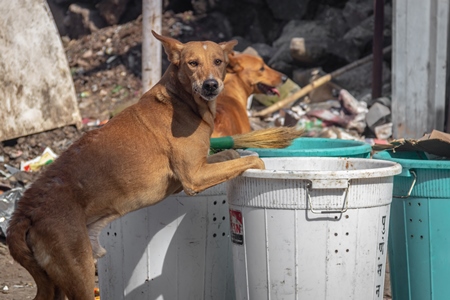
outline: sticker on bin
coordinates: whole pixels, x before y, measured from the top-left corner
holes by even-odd
[[[243,223],[242,212],[237,210],[231,210],[230,208],[230,220],[231,234],[231,238],[232,242],[239,245],[243,245]]]

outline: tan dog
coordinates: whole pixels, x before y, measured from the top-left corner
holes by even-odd
[[[280,95],[276,87],[287,81],[287,76],[272,69],[264,63],[262,58],[252,55],[231,53],[229,56],[229,64],[227,68],[228,72],[225,78],[223,92],[217,97],[216,104],[216,114],[214,131],[212,135],[214,137],[226,136],[250,132],[251,128],[247,113],[247,101],[250,95],[255,94]]]
[[[215,99],[222,89],[228,57],[236,41],[218,44],[211,42],[191,42],[183,44],[173,39],[153,33],[156,38],[162,42],[171,64],[159,82],[141,98],[139,102],[123,111],[98,130],[88,132],[59,157],[25,193],[12,217],[7,233],[7,241],[12,256],[31,273],[37,284],[37,300],[64,299],[65,294],[69,300],[84,300],[93,299],[94,283],[94,259],[104,255],[105,251],[98,242],[98,234],[109,222],[129,212],[157,203],[170,195],[183,189],[187,194],[192,195],[237,176],[249,168],[264,169],[262,160],[252,156],[240,158],[236,151],[228,150],[208,157],[210,135],[213,131],[215,112]]]

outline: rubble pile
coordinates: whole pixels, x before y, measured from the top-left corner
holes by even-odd
[[[372,49],[374,16],[372,0],[327,0],[311,1],[265,0],[241,1],[237,0],[195,1],[166,0],[163,4],[163,34],[172,36],[184,42],[201,39],[206,39],[218,42],[234,38],[240,41],[235,50],[244,51],[250,48],[264,59],[268,65],[286,74],[300,87],[310,83],[318,73],[328,73],[371,53]],[[372,62],[351,70],[334,79],[330,84],[327,93],[312,91],[309,95],[279,114],[294,116],[303,125],[311,127],[309,136],[326,136],[340,138],[372,138],[384,140],[390,137],[392,126],[390,122],[390,54],[383,60],[383,99],[371,99]],[[85,35],[95,35],[102,28],[111,28],[109,37],[105,40],[97,39],[93,49],[82,53],[83,57],[70,60],[75,72],[82,73],[88,65],[91,57],[104,56],[103,63],[110,67],[121,65],[133,70],[133,75],[140,78],[140,48],[141,32],[117,30],[116,25],[135,21],[142,12],[142,1],[132,0],[98,0],[89,2],[78,0],[48,0],[61,35],[73,39],[82,40]],[[100,89],[104,101],[121,102],[123,98],[134,98],[139,94],[135,86],[130,88],[129,84],[117,82],[115,87],[119,94],[111,98],[96,82],[92,87],[92,91],[87,91],[80,96],[84,97]],[[392,3],[385,0],[384,21],[384,46],[390,45],[391,35]],[[346,93],[359,102],[361,112],[356,114],[344,106],[336,107],[338,102],[342,104],[341,93]],[[111,42],[113,34],[120,34],[119,42],[127,45],[122,52],[112,52]],[[124,42],[130,35],[138,37],[131,43]],[[89,104],[87,99],[81,103],[81,109]],[[256,101],[251,109],[258,109]],[[168,62],[163,61],[163,70]],[[103,111],[103,120],[108,112]],[[368,111],[364,112],[363,105]],[[318,107],[324,111],[319,112]]]
[[[300,89],[322,76],[372,53],[373,4],[371,0],[328,0],[310,1],[264,0],[242,1],[237,0],[193,1],[165,0],[162,21],[162,34],[174,37],[184,42],[192,40],[212,40],[218,42],[231,39],[238,39],[237,51],[246,51],[250,49],[259,55],[272,67],[286,74],[290,79],[287,94]],[[16,180],[4,165],[20,170],[22,164],[41,155],[48,146],[57,156],[87,130],[100,126],[125,107],[137,101],[142,92],[141,79],[142,1],[138,0],[47,0],[61,35],[77,94],[78,103],[83,120],[82,128],[70,126],[2,142],[0,146],[0,169],[3,175],[3,184],[10,187],[30,181]],[[375,139],[388,139],[391,133],[390,112],[390,56],[386,55],[383,64],[383,98],[371,99],[371,62],[350,70],[285,107],[263,117],[251,117],[257,112],[266,108],[282,98],[267,101],[255,94],[247,109],[254,129],[281,125],[305,127],[308,136],[314,136],[349,139],[365,139],[371,142]],[[385,1],[385,47],[391,43],[391,1]],[[163,57],[163,71],[169,65]]]

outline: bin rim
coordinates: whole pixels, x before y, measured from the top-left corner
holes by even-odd
[[[321,148],[301,149],[289,149],[289,147],[281,149],[250,148],[246,150],[257,152],[262,157],[274,157],[309,156],[320,157],[333,155],[334,156],[349,156],[365,154],[369,156],[372,149],[370,144],[362,141],[354,140],[308,137],[301,137],[294,140],[291,146],[297,143],[313,142],[325,145]],[[348,146],[332,147],[326,147],[326,143],[333,144],[333,143],[340,144],[348,144]]]
[[[404,169],[450,169],[450,160],[424,160],[405,158],[395,158],[391,157],[389,153],[393,153],[393,150],[384,150],[373,154],[373,158],[377,160],[385,160],[395,162],[401,164]]]
[[[376,160],[361,158],[328,157],[271,157],[269,158],[260,158],[264,161],[286,159],[304,160],[319,159],[323,161],[327,161],[346,160],[349,164],[353,163],[370,164],[379,165],[375,168],[371,168],[368,165],[366,169],[352,170],[275,170],[267,169],[263,170],[255,169],[247,169],[241,176],[245,177],[256,178],[279,179],[290,179],[313,180],[355,179],[370,178],[388,177],[400,174],[402,171],[402,167],[400,163],[384,160]]]

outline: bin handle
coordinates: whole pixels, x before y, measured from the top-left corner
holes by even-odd
[[[414,178],[411,185],[409,190],[407,194],[408,195],[393,195],[394,198],[406,198],[410,197],[410,196],[415,185],[417,180],[417,176],[415,171],[413,170],[409,170],[409,171],[413,176]]]
[[[317,210],[313,208],[312,203],[311,197],[310,193],[313,188],[312,187],[312,182],[307,183],[307,194],[309,206],[309,209],[312,213],[317,214],[326,214],[337,213],[341,214],[346,212],[348,209],[348,192],[350,185],[350,180],[348,180],[345,187],[344,186],[345,191],[344,198],[344,204],[342,209],[340,210]]]

